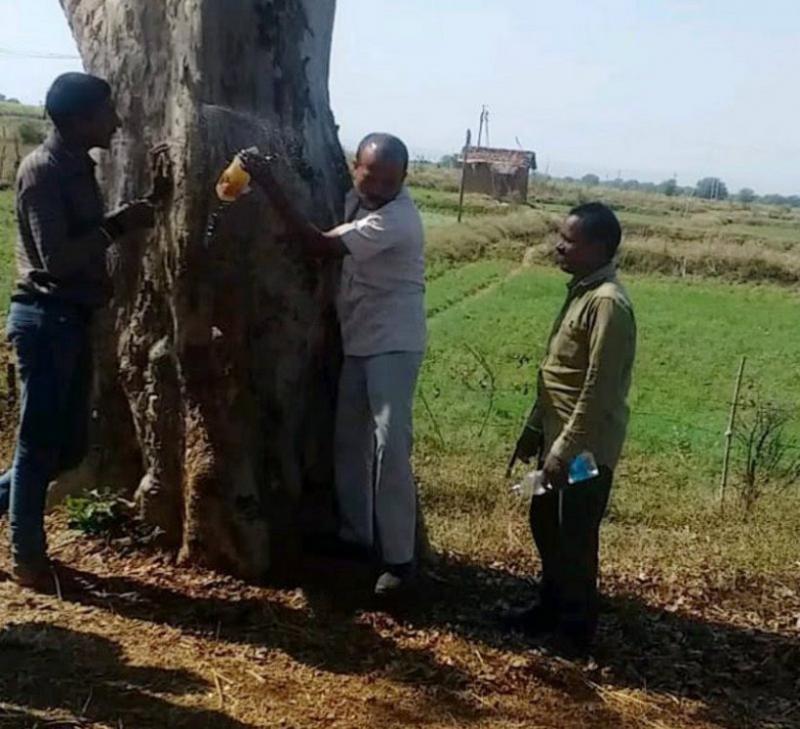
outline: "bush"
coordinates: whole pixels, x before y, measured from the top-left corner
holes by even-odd
[[[800,478],[800,459],[797,440],[787,432],[791,422],[790,410],[755,395],[745,406],[742,421],[737,433],[737,439],[740,450],[740,477],[737,490],[746,513],[751,512],[759,499],[769,490],[781,491],[797,483]]]
[[[739,201],[743,203],[748,204],[754,202],[756,198],[755,192],[749,188],[742,188],[739,192],[737,196]]]
[[[23,144],[29,145],[40,144],[44,139],[45,135],[41,126],[33,122],[27,121],[21,124],[18,131],[20,139]]]

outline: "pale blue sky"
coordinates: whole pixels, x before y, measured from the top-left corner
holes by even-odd
[[[592,173],[659,181],[677,173],[680,184],[692,184],[703,175],[720,175],[733,190],[748,185],[760,192],[800,193],[800,2],[792,0],[438,0],[339,0],[333,51],[331,81],[332,102],[345,146],[352,146],[362,134],[374,130],[390,130],[405,138],[414,153],[436,156],[459,148],[467,125],[476,130],[481,103],[489,104],[491,141],[496,146],[516,146],[515,138],[538,153],[540,167],[558,175]],[[0,0],[0,49],[70,54],[76,51],[56,0]],[[14,58],[0,52],[0,91],[33,102],[42,100],[49,81],[61,71],[79,67],[78,61]]]

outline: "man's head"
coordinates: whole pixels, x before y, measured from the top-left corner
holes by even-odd
[[[114,132],[119,128],[120,124],[111,99],[111,88],[105,80],[83,73],[66,73],[55,79],[46,96],[45,108],[57,129],[64,137],[88,150],[96,147],[109,149]]]
[[[357,150],[354,171],[355,186],[363,205],[368,209],[376,209],[392,201],[400,192],[407,173],[409,157],[405,144],[397,137],[382,133],[372,133],[363,139]]]
[[[578,276],[585,276],[609,263],[615,256],[621,240],[621,226],[614,212],[604,204],[597,202],[591,202],[572,208],[561,227],[559,240],[556,246],[556,262],[563,271]]]

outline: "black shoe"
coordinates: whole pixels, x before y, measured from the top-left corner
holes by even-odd
[[[525,634],[529,636],[536,636],[553,632],[558,628],[558,617],[553,609],[540,603],[525,608],[519,608],[503,611],[499,616],[499,621],[505,629]]]
[[[401,564],[384,566],[374,588],[374,594],[378,597],[388,597],[397,595],[407,592],[413,581],[415,576],[414,563],[412,562]]]
[[[319,535],[307,540],[304,546],[307,552],[317,556],[333,559],[363,563],[369,563],[373,558],[372,550],[368,547],[351,542],[345,541],[334,535]]]
[[[596,621],[588,620],[562,620],[558,627],[557,642],[563,653],[572,657],[581,657],[589,654],[593,645],[597,626]]]
[[[44,559],[29,563],[24,563],[14,562],[12,569],[12,578],[20,587],[32,589],[39,592],[53,592],[56,588],[56,579],[53,567],[48,560]]]

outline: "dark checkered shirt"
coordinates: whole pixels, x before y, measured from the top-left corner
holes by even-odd
[[[85,151],[70,147],[56,131],[47,140],[24,159],[18,171],[16,186],[16,210],[19,229],[16,252],[19,280],[12,300],[55,299],[75,304],[86,309],[93,309],[104,305],[110,297],[110,285],[106,262],[106,249],[110,240],[100,229],[104,216],[103,202],[95,176],[95,164]]]

